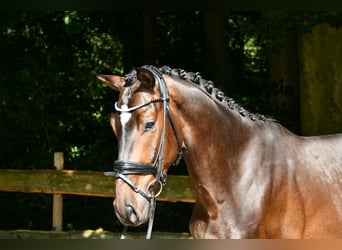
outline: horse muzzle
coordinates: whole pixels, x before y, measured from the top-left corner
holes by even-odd
[[[118,190],[116,194],[116,198],[115,198],[113,203],[116,216],[123,225],[130,226],[138,226],[147,222],[149,218],[149,201],[140,195],[139,195],[131,191],[128,186],[120,180],[117,181],[117,182]],[[118,182],[121,182],[120,185]]]
[[[149,218],[149,211],[151,208],[151,202],[155,197],[159,195],[162,189],[162,183],[154,178],[156,177],[157,169],[151,164],[146,164],[128,161],[114,161],[113,172],[109,172],[105,174],[115,176],[117,180],[116,185],[116,198],[114,201],[114,207],[116,215],[122,224],[129,226],[138,226],[147,222]],[[135,182],[138,176],[148,178],[140,182]],[[148,179],[153,176],[152,180]]]

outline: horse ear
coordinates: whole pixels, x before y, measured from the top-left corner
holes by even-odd
[[[152,73],[149,71],[143,68],[138,68],[137,71],[137,77],[140,82],[146,87],[150,89],[153,89],[155,85],[155,79]]]
[[[124,84],[124,78],[120,76],[112,75],[99,74],[95,73],[96,77],[103,82],[112,89],[116,91],[120,91],[121,88]]]

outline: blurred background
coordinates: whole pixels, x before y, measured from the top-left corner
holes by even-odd
[[[108,121],[117,94],[97,80],[91,71],[122,75],[137,67],[147,63],[157,66],[169,65],[174,68],[182,68],[187,71],[200,72],[203,78],[214,81],[215,85],[251,112],[260,113],[273,118],[293,132],[302,135],[316,135],[342,132],[342,12],[233,11],[219,10],[147,11],[0,11],[0,129],[0,169],[53,169],[53,152],[62,151],[65,156],[65,169],[104,171],[110,171],[117,154],[117,143]],[[0,230],[20,229],[51,230],[51,213],[52,199],[50,195],[38,194],[0,193]],[[112,199],[64,195],[63,230],[75,230],[103,228],[110,231],[121,231],[121,226],[113,212]],[[193,204],[158,202],[154,230],[187,232]],[[188,174],[183,163],[176,168],[170,168],[170,174]],[[145,225],[132,230],[145,230]]]

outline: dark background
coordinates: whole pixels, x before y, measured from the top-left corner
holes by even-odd
[[[200,73],[206,79],[213,80],[215,85],[250,111],[260,113],[274,118],[295,133],[305,135],[336,133],[342,131],[342,110],[339,79],[342,66],[340,50],[342,15],[338,12],[236,11],[216,10],[161,11],[2,11],[0,17],[0,112],[1,169],[53,169],[53,152],[62,151],[65,155],[65,169],[109,171],[117,155],[116,140],[109,124],[109,114],[118,95],[96,79],[91,71],[124,75],[135,67],[145,64],[160,66],[166,65]],[[0,193],[0,229],[51,229],[52,196],[48,195],[9,193]],[[111,199],[73,196],[64,196],[63,229],[68,230],[95,229],[99,227],[113,231],[121,230],[121,226],[115,217]],[[193,204],[158,202],[154,229],[161,231],[188,231],[188,224]],[[307,81],[314,72],[306,69],[309,65],[326,61],[335,65],[320,67],[319,83]],[[321,103],[321,93],[334,103],[322,105],[309,116],[312,103]],[[170,169],[170,174],[186,174],[186,167],[182,163],[179,167]],[[319,48],[313,58],[308,49],[315,45]],[[332,91],[321,91],[320,85]],[[327,120],[322,116],[327,113],[331,119]],[[144,226],[132,230],[146,230]],[[313,93],[308,99],[305,93]],[[326,76],[337,75],[335,79]],[[319,88],[312,92],[311,88]]]

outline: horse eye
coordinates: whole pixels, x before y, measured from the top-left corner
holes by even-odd
[[[143,130],[146,132],[152,130],[155,126],[155,121],[148,121],[144,123]]]

